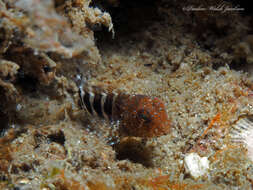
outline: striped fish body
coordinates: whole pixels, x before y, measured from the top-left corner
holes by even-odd
[[[106,93],[99,90],[95,87],[87,89],[83,88],[79,89],[80,100],[82,108],[86,109],[91,114],[112,121],[120,120],[120,133],[130,136],[143,137],[157,137],[163,135],[168,134],[170,129],[170,122],[168,119],[164,104],[161,100],[144,95],[131,95],[124,93]]]

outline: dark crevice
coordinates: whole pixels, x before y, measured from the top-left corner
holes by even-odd
[[[48,135],[47,138],[48,138],[50,142],[55,142],[63,146],[64,146],[65,140],[65,136],[63,132],[61,131],[59,131],[59,132]]]
[[[116,159],[121,160],[128,160],[134,163],[138,163],[141,164],[146,167],[153,167],[151,155],[151,150],[149,150],[142,142],[135,140],[131,139],[125,142],[120,142],[120,143],[115,145],[114,148],[116,152]]]
[[[38,84],[38,79],[37,79],[34,77],[25,73],[21,68],[18,73],[17,78],[15,83],[21,87],[25,92],[31,93],[36,92]]]
[[[8,114],[6,114],[1,111],[2,109],[0,105],[0,137],[2,137],[5,133],[5,132],[8,128],[8,123],[9,119],[7,115]]]
[[[120,39],[125,36],[129,37],[129,35],[146,30],[148,26],[160,19],[160,17],[157,11],[157,2],[152,0],[143,0],[135,1],[123,0],[119,1],[117,5],[113,5],[108,3],[105,1],[94,0],[96,1],[92,1],[91,6],[98,7],[103,10],[108,12],[111,16],[114,27],[115,33],[115,39],[112,39],[112,34],[108,32],[108,28],[103,26],[98,27],[96,26],[90,26],[95,32],[95,37],[98,45],[105,41],[113,42],[117,43],[117,39]]]
[[[41,144],[45,143],[49,144],[53,142],[57,143],[63,146],[64,146],[65,140],[66,140],[65,137],[64,133],[61,131],[57,131],[59,132],[56,132],[46,136],[45,135],[38,132],[34,134],[35,145],[34,149],[39,148]]]
[[[220,62],[215,62],[212,64],[212,68],[215,70],[217,70],[221,67],[223,67],[227,64]]]
[[[230,69],[238,71],[247,71],[248,64],[246,60],[247,59],[242,59],[238,60],[233,60],[230,65],[229,64]]]

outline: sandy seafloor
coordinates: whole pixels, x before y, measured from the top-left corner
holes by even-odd
[[[253,112],[253,80],[252,75],[253,53],[253,22],[252,11],[248,5],[233,1],[233,5],[226,1],[177,1],[161,0],[157,1],[147,0],[136,1],[118,0],[97,1],[79,0],[17,0],[0,0],[0,180],[0,189],[19,190],[41,189],[46,190],[135,190],[149,189],[154,190],[177,189],[253,189],[253,124],[251,120]],[[164,101],[171,127],[169,134],[155,138],[146,138],[122,136],[119,132],[120,121],[111,123],[93,116],[80,108],[76,76],[83,76],[84,85],[97,86],[108,90],[125,92],[131,94],[141,94],[159,98]],[[240,6],[243,10],[221,11],[208,10],[197,11],[194,7],[209,8],[213,6],[224,8]],[[193,154],[197,160],[190,159]]]

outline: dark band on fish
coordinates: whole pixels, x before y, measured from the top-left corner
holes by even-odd
[[[81,89],[80,88],[79,93],[81,99],[82,107],[87,109],[88,112],[93,115],[97,115],[102,118],[109,119],[107,120],[112,120],[113,109],[113,105],[116,94],[107,94],[103,92],[99,93],[97,92],[93,93],[92,90],[92,89],[87,90],[87,91]]]
[[[104,107],[104,111],[107,115],[109,120],[112,120],[112,114],[113,100],[114,95],[113,94],[109,94],[109,96],[108,94],[105,100]]]
[[[84,96],[82,98],[83,103],[87,109],[89,113],[92,113],[92,108],[90,100],[90,94],[85,92],[84,91]]]
[[[103,102],[101,102],[102,98],[102,95],[100,94],[95,94],[94,98],[93,107],[95,111],[98,115],[99,117],[103,117],[102,108],[103,107],[101,103]]]

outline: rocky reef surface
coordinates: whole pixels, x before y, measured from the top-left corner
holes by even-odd
[[[198,1],[142,0],[138,1],[118,0],[0,0],[0,189],[13,190],[41,189],[46,190],[75,190],[164,189],[253,189],[253,142],[246,136],[252,136],[253,92],[253,23],[252,10],[244,4],[226,1],[222,2],[214,0]],[[163,100],[171,125],[170,134],[155,138],[144,138],[119,135],[118,122],[109,122],[91,115],[80,106],[77,81],[77,76],[82,76],[83,84],[100,87],[112,91],[121,91],[131,94],[143,94]]]

